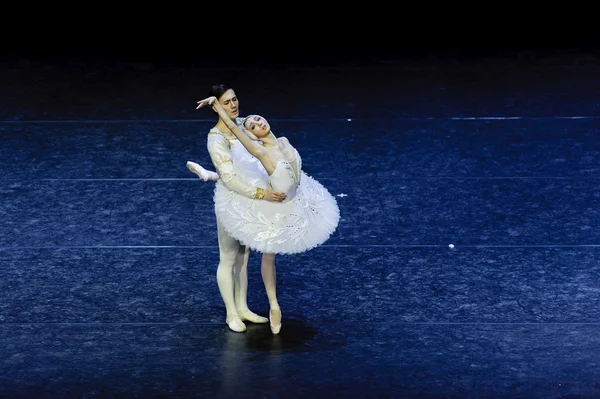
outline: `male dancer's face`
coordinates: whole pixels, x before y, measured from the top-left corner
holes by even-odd
[[[239,102],[237,97],[235,93],[232,89],[228,89],[218,100],[230,118],[233,120],[239,115]]]

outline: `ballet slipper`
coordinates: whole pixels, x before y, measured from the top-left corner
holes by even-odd
[[[278,308],[271,308],[269,312],[270,326],[271,331],[275,335],[279,334],[280,331],[282,326],[281,320],[282,318],[282,314],[280,309]]]
[[[247,321],[258,324],[263,324],[268,322],[268,318],[259,315],[247,309],[247,310],[242,311],[238,311],[238,313],[242,321]]]
[[[226,319],[226,323],[231,330],[235,332],[242,332],[246,331],[246,326],[238,315],[237,314],[232,316],[228,316]]]
[[[187,161],[186,165],[189,170],[200,177],[204,182],[211,180],[216,181],[219,177],[217,173],[212,171],[208,171],[198,164],[194,162],[188,161]]]

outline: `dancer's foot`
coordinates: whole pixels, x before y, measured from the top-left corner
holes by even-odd
[[[282,315],[281,311],[279,307],[271,307],[269,314],[270,328],[273,334],[279,334],[280,331],[282,326],[281,319],[282,321]]]
[[[246,326],[238,315],[237,314],[232,316],[228,316],[226,319],[226,323],[231,330],[235,332],[242,332],[246,331]]]
[[[194,162],[188,161],[187,161],[186,165],[189,170],[200,177],[205,182],[210,180],[214,181],[218,180],[219,177],[217,173],[212,171],[208,171],[198,164]]]
[[[249,321],[253,323],[259,324],[263,324],[268,322],[268,318],[259,315],[253,312],[248,309],[242,311],[238,311],[238,313],[242,321]]]

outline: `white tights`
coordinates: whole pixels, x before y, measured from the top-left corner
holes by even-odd
[[[225,230],[217,218],[217,232],[219,248],[219,264],[217,270],[216,276],[218,287],[226,309],[226,322],[233,331],[240,332],[247,330],[243,321],[246,320],[255,323],[265,323],[269,320],[264,317],[260,316],[249,310],[247,302],[248,280],[248,263],[250,250],[231,237]]]
[[[248,269],[249,249],[241,245],[226,232],[217,219],[219,254],[220,258],[216,276],[219,289],[225,305],[228,318],[232,317],[240,311],[248,310],[247,300],[248,278]]]

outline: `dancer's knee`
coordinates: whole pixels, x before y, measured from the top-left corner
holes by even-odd
[[[227,253],[221,252],[218,268],[220,270],[233,270],[236,259],[236,252],[231,253]]]

